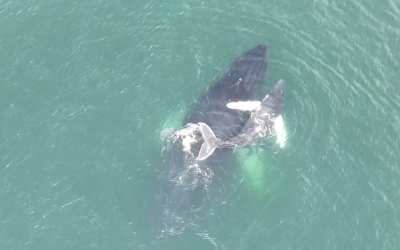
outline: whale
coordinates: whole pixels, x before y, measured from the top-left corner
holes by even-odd
[[[233,150],[229,148],[215,148],[212,155],[201,161],[197,161],[196,157],[199,153],[202,144],[201,135],[198,123],[204,123],[212,130],[214,134],[223,140],[228,140],[237,136],[242,130],[251,116],[248,112],[240,112],[227,106],[228,103],[243,102],[256,99],[256,95],[260,90],[266,76],[268,64],[269,49],[267,43],[260,43],[236,57],[227,69],[216,82],[208,87],[186,115],[182,122],[181,127],[175,134],[186,134],[166,143],[162,149],[163,167],[159,177],[161,189],[159,197],[163,203],[162,209],[164,226],[173,230],[177,230],[189,224],[193,215],[201,210],[209,198],[216,185],[221,184],[226,175],[224,167],[230,160]]]
[[[243,127],[239,134],[231,138],[223,140],[217,138],[211,128],[206,123],[200,122],[200,130],[204,140],[198,155],[197,160],[202,161],[208,158],[213,153],[216,148],[229,148],[242,147],[256,142],[262,138],[270,138],[274,133],[277,137],[277,141],[282,147],[285,139],[284,129],[282,129],[282,121],[281,110],[284,103],[284,98],[286,87],[286,82],[283,80],[279,80],[269,93],[265,97],[262,101],[229,102],[226,107],[245,112],[251,112],[251,116]]]

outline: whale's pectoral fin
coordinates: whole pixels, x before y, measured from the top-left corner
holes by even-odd
[[[229,109],[233,109],[243,111],[251,111],[259,109],[261,106],[261,102],[259,101],[241,101],[237,102],[231,102],[227,103],[227,106]]]
[[[286,142],[286,133],[283,119],[282,115],[280,115],[276,117],[274,123],[274,128],[276,136],[276,143],[280,145],[280,146],[282,149]]]
[[[213,153],[216,148],[217,148],[219,140],[216,137],[214,133],[208,125],[204,123],[199,123],[201,132],[203,136],[204,141],[202,145],[198,155],[197,160],[201,161],[204,160]]]

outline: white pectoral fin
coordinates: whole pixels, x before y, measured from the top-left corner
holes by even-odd
[[[230,109],[233,109],[243,111],[252,111],[257,109],[261,107],[261,102],[259,101],[241,101],[237,102],[231,102],[227,103],[227,107]]]
[[[282,149],[286,142],[286,134],[283,117],[280,115],[276,117],[274,123],[274,128],[276,136],[276,143],[280,145],[280,146]]]

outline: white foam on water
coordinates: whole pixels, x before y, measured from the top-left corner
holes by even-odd
[[[184,152],[188,153],[191,152],[191,146],[196,143],[200,141],[200,139],[198,135],[199,129],[199,125],[197,124],[190,124],[192,123],[188,124],[183,128],[177,131],[176,131],[175,135],[176,137],[181,139],[182,141],[183,148]]]

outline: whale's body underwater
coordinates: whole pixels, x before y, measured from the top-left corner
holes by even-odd
[[[174,227],[185,224],[190,216],[202,207],[216,181],[222,178],[219,173],[224,171],[223,167],[229,160],[232,150],[228,148],[218,148],[206,160],[199,162],[194,159],[199,153],[202,140],[191,146],[189,154],[185,148],[182,140],[177,140],[167,144],[162,150],[163,162],[163,171],[160,177],[163,203],[164,223],[166,227]],[[229,69],[218,82],[210,86],[183,121],[182,125],[204,123],[208,125],[218,138],[225,140],[233,138],[240,133],[250,116],[246,113],[241,113],[228,108],[227,103],[234,102],[247,101],[253,99],[265,77],[268,64],[268,48],[266,44],[259,44],[236,58]]]

